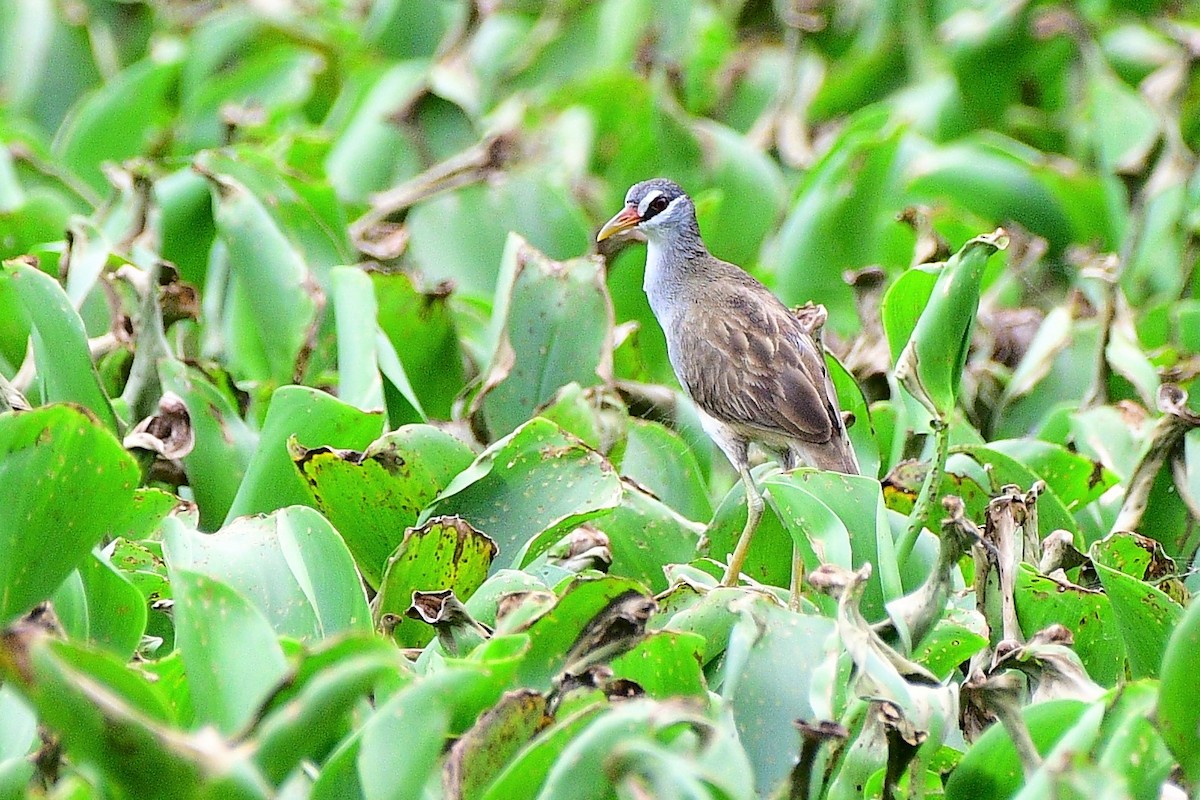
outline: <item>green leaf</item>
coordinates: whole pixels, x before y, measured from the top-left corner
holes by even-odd
[[[147,604],[141,592],[104,557],[93,553],[56,591],[53,598],[55,612],[64,629],[72,639],[90,642],[109,651],[123,659],[128,659],[139,645],[147,623]]]
[[[623,482],[621,503],[611,512],[592,520],[591,525],[608,536],[613,561],[608,570],[610,574],[633,578],[657,592],[668,588],[663,565],[689,562],[695,555],[702,527],[683,518],[663,503],[638,489]]]
[[[278,385],[292,382],[317,307],[307,282],[311,280],[303,255],[287,238],[261,202],[244,184],[222,175],[213,177],[216,228],[219,241],[225,246],[232,277],[230,288],[235,304],[229,333],[235,348],[244,347],[262,351],[267,372],[251,371],[248,377]]]
[[[1035,572],[1028,564],[1021,564],[1017,572],[1014,595],[1019,623],[1024,634],[1029,637],[1055,623],[1061,624],[1073,634],[1074,648],[1090,677],[1102,686],[1113,686],[1123,671],[1126,652],[1110,599],[1102,592],[1073,585],[1065,585]]]
[[[0,267],[0,286],[10,286],[20,298],[32,324],[33,350],[43,402],[72,402],[88,408],[112,433],[118,430],[117,420],[91,358],[84,324],[60,285],[52,278],[34,267],[20,261],[5,261]]]
[[[384,614],[393,614],[401,619],[393,631],[393,638],[402,646],[425,646],[434,636],[436,631],[418,620],[406,618],[405,613],[411,604],[413,591],[437,591],[450,589],[460,601],[466,601],[484,581],[498,550],[495,542],[458,517],[436,517],[418,527],[407,530],[401,543],[387,560],[376,602],[376,618],[381,620]]]
[[[1016,750],[1004,725],[994,724],[969,748],[952,773],[946,785],[946,800],[972,800],[983,797],[1002,799],[1015,796],[1024,783],[1024,777]],[[1030,735],[1039,753],[1046,754],[1080,719],[1089,706],[1079,700],[1053,700],[1025,708],[1021,712]]]
[[[444,783],[448,796],[462,800],[476,800],[481,797],[493,779],[509,761],[543,726],[547,699],[542,694],[526,689],[506,692],[497,704],[480,716],[478,721],[453,747],[446,762]]]
[[[371,631],[371,620],[366,598],[349,552],[332,526],[313,509],[292,506],[263,517],[239,518],[212,535],[194,531],[175,519],[168,520],[164,530],[164,555],[170,568],[204,574],[241,593],[264,614],[277,634],[300,639],[322,639],[353,631]]]
[[[295,437],[301,445],[309,447],[324,446],[362,450],[381,433],[383,412],[364,412],[318,390],[300,386],[284,386],[273,393],[258,444],[226,517],[226,523],[241,515],[269,512],[290,505],[309,505],[312,501],[304,482],[294,466],[289,450],[289,441]]]
[[[144,154],[165,132],[174,112],[172,94],[176,91],[184,50],[178,42],[171,42],[158,49],[149,57],[129,67],[75,105],[55,137],[54,149],[63,162],[97,192],[108,190],[108,184],[100,165],[106,161],[118,162]],[[119,119],[122,124],[112,124]]]
[[[456,476],[470,465],[474,457],[470,449],[452,436],[428,425],[409,425],[388,433],[371,444],[361,453],[324,447],[309,449],[296,444],[292,448],[292,457],[317,507],[340,533],[365,580],[374,588],[379,588],[385,563],[403,538],[406,530],[416,524],[418,516]]]
[[[719,691],[732,707],[739,737],[753,766],[755,785],[761,795],[777,785],[790,770],[798,750],[798,740],[793,723],[796,718],[809,719],[815,717],[812,702],[815,674],[823,662],[826,640],[835,628],[829,618],[792,613],[767,596],[749,594],[730,606],[739,618],[732,631],[719,679]],[[779,675],[789,675],[788,681],[780,682]]]
[[[705,645],[704,639],[698,634],[663,630],[651,633],[628,652],[612,661],[611,666],[615,678],[630,680],[637,684],[651,697],[664,700],[682,696],[707,697],[707,689],[701,667],[700,658]]]
[[[494,567],[528,562],[569,530],[617,506],[622,496],[620,481],[610,463],[547,420],[535,418],[492,446],[475,460],[473,465],[458,475],[421,517],[456,515],[497,542],[500,556]]]
[[[335,267],[331,272],[331,300],[337,327],[338,359],[338,396],[344,402],[367,411],[384,408],[383,387],[376,347],[376,302],[371,279],[358,267]]]
[[[692,450],[678,433],[656,422],[634,418],[629,420],[627,441],[621,461],[621,474],[634,480],[668,506],[689,520],[705,521],[712,517],[712,508],[703,474]]]
[[[163,359],[159,365],[159,375],[164,391],[170,391],[182,398],[188,410],[196,442],[192,451],[183,458],[184,471],[200,512],[201,525],[206,529],[215,529],[228,514],[256,451],[258,437],[241,418],[225,393],[221,392],[198,370],[173,359]]]
[[[1194,783],[1200,779],[1200,703],[1196,702],[1195,683],[1200,670],[1200,603],[1192,602],[1172,633],[1163,654],[1160,675],[1160,688],[1157,715],[1160,735],[1177,759],[1188,779]]]
[[[171,572],[171,583],[175,598],[176,643],[186,668],[191,700],[198,723],[210,723],[227,736],[236,733],[254,717],[258,707],[287,672],[287,664],[270,622],[251,602],[228,585],[206,575],[175,567]]]
[[[1007,246],[1008,237],[1002,230],[972,239],[944,266],[908,342],[896,362],[896,376],[914,396],[939,418],[947,418],[954,407],[979,304],[980,282],[989,257]]]
[[[138,465],[109,432],[79,408],[59,404],[21,413],[0,413],[0,485],[4,486],[5,502],[0,504],[0,624],[6,624],[48,597],[76,566],[86,560],[93,546],[109,533],[112,520],[127,518],[132,512],[134,490],[140,477]]]
[[[513,234],[506,245],[493,313],[493,325],[496,332],[496,348],[483,379],[483,388],[474,402],[492,439],[509,433],[526,420],[561,387],[573,381],[585,387],[599,383],[611,372],[613,309],[604,281],[603,262],[596,258],[577,259],[564,262],[553,262],[518,236]]]
[[[427,292],[419,291],[409,274],[372,272],[371,277],[377,299],[379,327],[391,343],[406,374],[421,377],[412,388],[425,412],[435,419],[451,419],[453,403],[464,387],[463,355],[451,313],[451,292],[448,285],[441,285]]]

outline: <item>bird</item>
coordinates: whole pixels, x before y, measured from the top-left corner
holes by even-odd
[[[824,470],[858,475],[859,467],[823,356],[823,348],[795,316],[765,285],[738,266],[712,256],[702,239],[692,198],[674,181],[658,178],[635,183],[627,192],[623,208],[599,229],[597,242],[628,231],[639,230],[648,242],[643,288],[666,339],[668,357],[680,385],[697,407],[702,427],[737,470],[747,496],[747,520],[726,568],[722,586],[736,586],[765,504],[749,470],[749,445],[754,442],[778,456],[787,470],[805,464]]]

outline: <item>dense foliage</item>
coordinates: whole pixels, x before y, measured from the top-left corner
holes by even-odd
[[[754,798],[1131,798],[1200,797],[1200,578],[1200,417],[1190,402],[1200,370],[1200,311],[1196,275],[1200,226],[1200,8],[1180,2],[681,0],[0,0],[0,766],[0,798]],[[592,237],[638,179],[671,176],[693,193],[709,249],[757,274],[788,303],[825,305],[824,346],[864,476],[755,466],[769,503],[740,587],[716,585],[746,515],[744,494],[679,390],[641,288],[644,247],[625,241],[596,254]]]

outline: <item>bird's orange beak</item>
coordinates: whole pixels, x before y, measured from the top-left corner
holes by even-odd
[[[632,228],[641,223],[641,218],[635,206],[626,206],[602,227],[596,237],[597,243],[614,235]]]

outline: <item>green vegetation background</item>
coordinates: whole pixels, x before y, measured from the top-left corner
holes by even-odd
[[[1200,605],[1191,602],[1200,531],[1200,418],[1193,409],[1200,354],[1196,269],[1200,226],[1200,7],[1184,2],[517,0],[0,0],[0,726],[0,797],[331,798],[1171,797],[1200,795]],[[790,305],[824,304],[826,349],[864,477],[756,467],[770,502],[740,588],[715,586],[745,516],[743,494],[679,391],[640,285],[644,248],[625,242],[596,255],[592,237],[634,181],[670,176],[693,194],[709,249],[757,274]],[[789,606],[794,551],[805,578]]]

